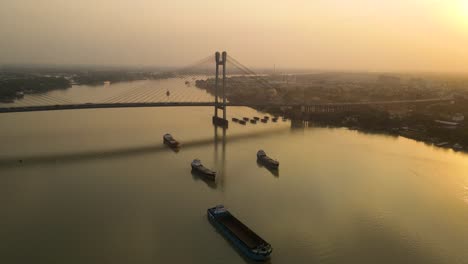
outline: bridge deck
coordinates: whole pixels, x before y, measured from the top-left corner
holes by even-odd
[[[74,104],[55,105],[37,106],[22,106],[0,107],[0,113],[28,112],[41,111],[63,110],[86,109],[117,108],[149,107],[182,107],[215,106],[215,102],[153,102],[151,103],[96,103]],[[327,107],[348,106],[371,105],[385,105],[394,104],[417,103],[444,102],[454,100],[450,98],[436,98],[434,99],[406,100],[386,101],[364,102],[333,103],[321,103],[309,104],[305,103],[289,104],[254,103],[227,103],[227,106],[262,107],[299,107],[303,106],[308,107]]]

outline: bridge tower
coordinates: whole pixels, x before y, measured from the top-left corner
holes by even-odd
[[[214,125],[223,127],[228,128],[228,121],[226,118],[226,96],[225,92],[226,86],[226,69],[227,53],[224,51],[222,55],[218,52],[215,53],[216,72],[215,81],[215,110],[214,115],[212,119]],[[220,90],[219,83],[219,69],[222,65],[222,86]],[[222,118],[218,116],[218,111],[220,108],[222,111]]]

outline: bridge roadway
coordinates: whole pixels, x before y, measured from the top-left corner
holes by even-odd
[[[30,112],[39,111],[66,110],[85,109],[117,108],[153,107],[197,107],[201,106],[205,107],[210,106],[215,106],[215,102],[143,102],[139,103],[95,103],[73,104],[56,105],[36,106],[22,106],[0,107],[0,113]],[[386,105],[412,103],[430,103],[452,101],[452,98],[434,98],[430,99],[408,100],[381,101],[365,102],[323,103],[301,103],[293,104],[259,103],[227,103],[227,106],[261,107],[303,107],[301,106],[310,107],[328,107],[349,106],[372,105]]]

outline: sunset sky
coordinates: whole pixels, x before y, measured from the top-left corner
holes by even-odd
[[[218,50],[225,50],[245,64],[254,67],[286,67],[336,70],[468,72],[468,0],[394,0],[390,1],[360,0],[314,0],[264,1],[248,0],[226,1],[202,0],[177,0],[169,1],[147,0],[84,0],[76,1],[54,0],[1,0],[0,5],[0,63],[135,65],[177,66],[189,64]]]

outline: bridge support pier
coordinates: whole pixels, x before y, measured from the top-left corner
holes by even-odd
[[[221,56],[219,52],[215,53],[216,70],[215,83],[215,111],[213,116],[212,121],[215,126],[220,126],[226,128],[228,127],[228,121],[226,117],[226,96],[225,92],[226,84],[226,69],[227,53],[224,51]],[[222,66],[222,84],[221,95],[220,97],[219,84],[219,66]],[[222,111],[222,118],[218,116],[218,111],[220,108]],[[219,102],[221,98],[222,102]]]

